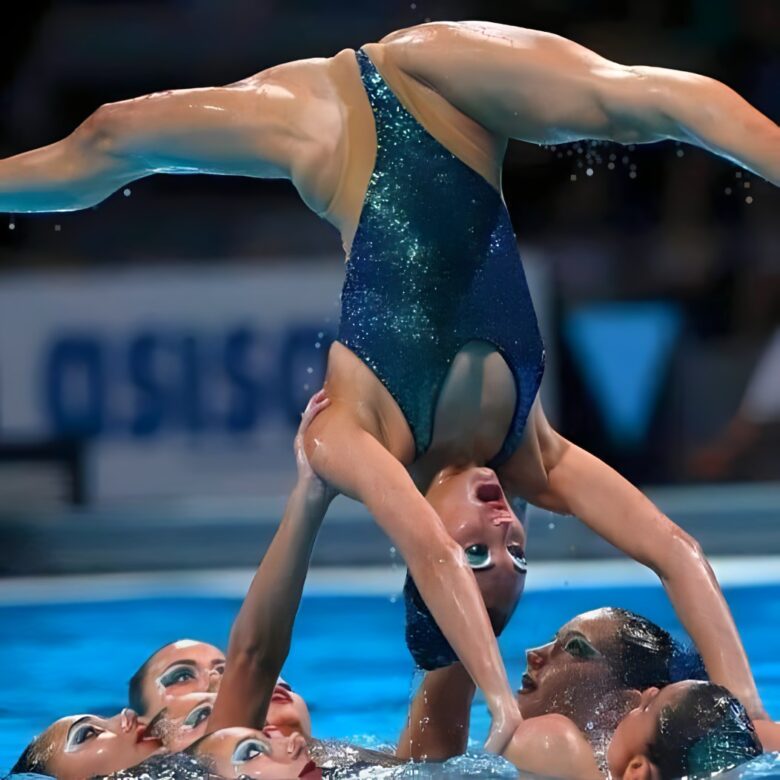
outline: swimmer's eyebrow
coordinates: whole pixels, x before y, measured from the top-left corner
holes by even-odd
[[[188,659],[184,659],[182,660],[178,660],[173,662],[163,669],[162,674],[163,674],[172,668],[178,666],[187,666],[196,667],[198,663],[194,660]]]
[[[80,725],[86,722],[90,721],[92,716],[86,715],[79,718],[71,724],[68,730],[66,737],[66,744],[69,743],[72,734],[74,730]]]
[[[210,665],[213,667],[216,666],[223,665],[226,663],[226,659],[223,657],[211,661]]]

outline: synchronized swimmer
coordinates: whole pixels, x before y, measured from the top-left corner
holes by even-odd
[[[522,719],[495,641],[521,594],[526,571],[524,529],[512,507],[517,499],[577,517],[594,531],[658,574],[712,681],[729,689],[710,693],[741,724],[766,718],[740,639],[722,593],[699,545],[614,470],[552,430],[537,395],[545,361],[543,346],[500,186],[501,163],[510,138],[544,144],[594,138],[635,144],[670,139],[696,144],[780,185],[780,128],[727,87],[703,76],[658,68],[619,65],[559,36],[501,25],[465,22],[428,24],[393,33],[377,43],[324,58],[286,63],[224,87],[168,91],[102,106],[65,140],[0,161],[0,209],[11,213],[89,208],[130,182],[153,173],[207,173],[290,179],[308,207],[339,229],[347,258],[340,333],[329,354],[324,396],[318,396],[300,450],[311,475],[291,496],[287,512],[257,575],[268,585],[262,605],[248,597],[231,634],[224,676],[209,719],[209,730],[262,727],[289,642],[314,539],[333,495],[342,493],[362,501],[404,557],[409,569],[409,604],[422,615],[422,659],[432,675],[458,660],[485,697],[493,720],[486,747],[529,769],[540,728],[546,729],[545,774],[600,776],[590,747],[570,719]],[[466,544],[457,537],[461,517],[467,517],[487,540]],[[627,772],[630,750],[615,750],[608,766],[613,776]],[[425,651],[426,637],[435,637],[436,650]]]

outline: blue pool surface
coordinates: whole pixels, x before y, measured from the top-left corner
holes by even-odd
[[[6,772],[31,737],[60,716],[75,713],[113,714],[126,704],[127,681],[135,669],[156,648],[177,638],[190,637],[224,646],[240,601],[236,598],[144,598],[110,601],[0,606],[0,667],[3,677],[0,696],[0,777]],[[367,744],[395,742],[403,722],[413,682],[413,667],[403,642],[403,605],[399,599],[385,597],[311,595],[304,597],[295,632],[292,654],[283,673],[310,704],[315,736],[351,739]],[[574,614],[608,604],[638,611],[682,637],[680,625],[660,587],[637,586],[621,588],[568,588],[528,592],[500,641],[512,683],[518,685],[524,667],[523,648],[543,643]],[[780,721],[780,585],[729,587],[725,591],[745,643],[763,699],[771,715]],[[478,700],[474,708],[472,735],[478,744],[487,732],[488,718],[484,704]],[[780,778],[780,758],[754,776]]]

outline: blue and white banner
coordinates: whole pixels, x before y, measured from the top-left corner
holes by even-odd
[[[91,492],[95,498],[233,493],[284,493],[293,479],[292,435],[305,400],[322,383],[326,354],[338,325],[338,298],[344,272],[341,260],[260,267],[216,262],[210,267],[142,268],[121,271],[7,276],[0,281],[0,433],[14,439],[72,435],[90,438]]]
[[[306,399],[321,386],[328,348],[337,331],[344,260],[335,257],[265,265],[216,262],[209,266],[135,267],[125,270],[7,275],[0,277],[0,436],[16,440],[68,435],[88,438],[89,492],[93,500],[222,496],[280,496],[294,483],[293,435]],[[526,260],[526,269],[544,329],[547,289],[539,266]]]

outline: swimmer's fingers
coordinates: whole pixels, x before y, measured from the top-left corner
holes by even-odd
[[[336,494],[313,470],[306,455],[304,444],[305,433],[313,420],[325,409],[330,406],[331,401],[327,396],[325,390],[321,389],[310,398],[304,411],[294,442],[294,447],[299,476],[299,480],[307,486],[307,491],[312,493],[314,498],[329,500]]]
[[[302,437],[305,432],[312,421],[320,412],[329,406],[331,402],[323,388],[317,392],[310,398],[304,411],[302,417],[298,430],[298,436]]]

